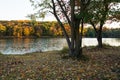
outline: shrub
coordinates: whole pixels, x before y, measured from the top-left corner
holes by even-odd
[[[68,53],[69,50],[68,47],[64,47],[61,51],[61,53]]]
[[[62,57],[67,55],[69,51],[68,47],[64,47],[60,52],[60,56],[62,56]]]

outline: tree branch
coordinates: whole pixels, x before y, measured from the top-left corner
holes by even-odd
[[[53,6],[53,13],[60,25],[63,31],[67,41],[69,48],[70,48],[71,43],[68,35],[64,27],[64,26],[58,16],[57,16],[55,3],[54,0],[52,0]]]
[[[90,20],[90,23],[93,27],[96,33],[98,33],[98,32],[93,22]]]
[[[59,5],[62,10],[62,12],[65,16],[70,26],[71,26],[71,22],[72,23],[69,18],[68,16],[61,3],[59,0],[57,0]]]

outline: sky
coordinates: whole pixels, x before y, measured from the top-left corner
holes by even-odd
[[[30,14],[34,13],[33,6],[32,8],[31,4],[29,0],[0,0],[0,20],[26,20],[30,19],[26,17],[29,13]],[[48,20],[48,21],[52,19],[55,20],[52,16],[48,16],[43,20]]]
[[[15,20],[28,19],[26,18],[27,14],[33,13],[33,8],[32,8],[30,3],[29,0],[0,0],[0,20]]]
[[[25,17],[29,14],[35,13],[35,11],[34,11],[32,6],[31,5],[30,1],[28,0],[0,0],[0,20],[29,20],[29,18]],[[115,22],[111,24],[106,24],[111,28],[112,27],[117,28],[115,27],[120,28],[120,22],[118,23]],[[42,21],[46,21],[57,20],[51,15],[47,15],[47,17]]]

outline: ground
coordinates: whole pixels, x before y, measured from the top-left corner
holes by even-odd
[[[86,60],[80,60],[69,58],[63,58],[64,56],[64,54],[59,51],[55,51],[40,53],[32,53],[21,55],[0,55],[0,80],[120,80],[120,47],[106,47],[102,49],[89,47],[83,49],[83,54],[87,57]]]

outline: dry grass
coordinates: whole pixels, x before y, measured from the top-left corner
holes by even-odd
[[[84,48],[83,51],[84,55],[88,56],[90,60],[86,61],[81,61],[70,59],[62,59],[60,55],[59,56],[60,52],[58,51],[49,52],[43,53],[36,53],[21,55],[0,55],[0,80],[120,80],[120,47],[106,47],[102,49],[96,48]]]

